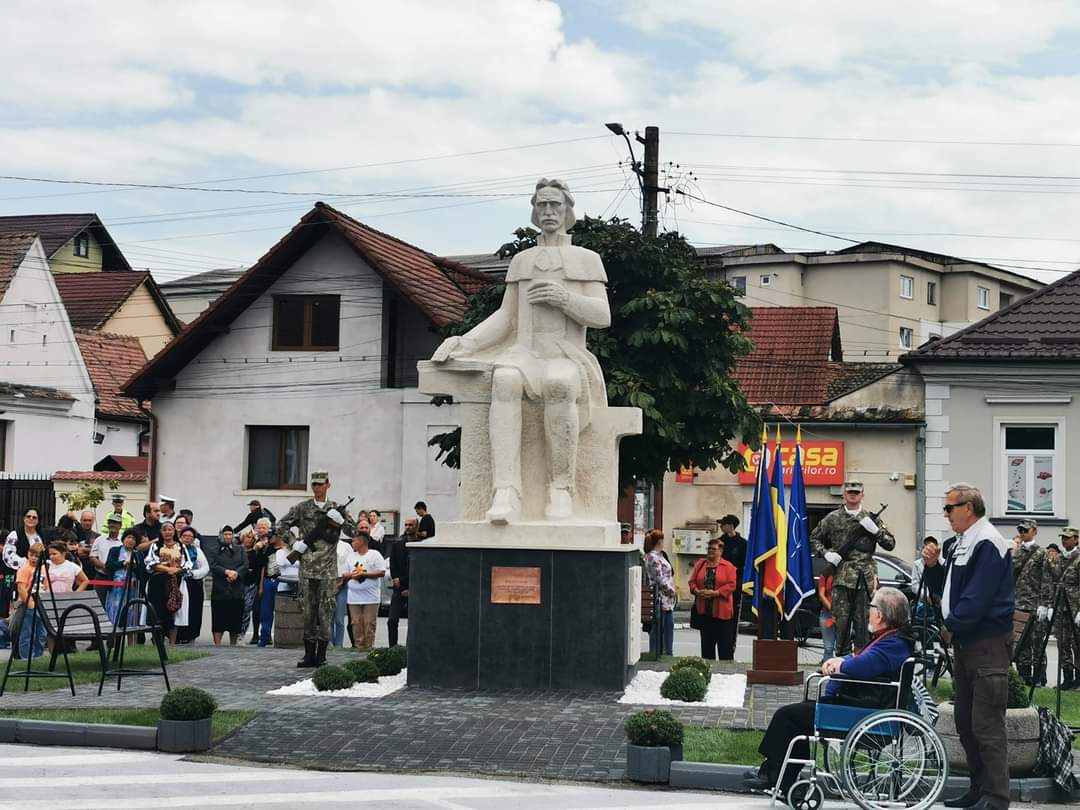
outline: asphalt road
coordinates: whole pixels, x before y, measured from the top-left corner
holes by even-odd
[[[168,810],[172,808],[220,808],[262,810],[268,807],[303,807],[309,810],[350,806],[383,810],[541,810],[612,810],[616,808],[663,808],[667,810],[697,810],[701,808],[768,808],[769,800],[741,795],[523,782],[426,775],[361,773],[330,773],[212,762],[189,762],[172,755],[111,750],[0,745],[0,810],[34,810],[78,808],[82,810]],[[826,808],[843,808],[848,805],[830,801]],[[1014,810],[1028,810],[1036,805],[1013,805]]]

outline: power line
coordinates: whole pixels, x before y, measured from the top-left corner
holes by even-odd
[[[680,190],[675,190],[676,194],[725,210],[745,216],[779,225],[788,228],[843,241],[858,244],[857,240],[789,223],[761,215],[749,212],[711,201],[703,197]]]
[[[700,137],[761,140],[818,141],[852,143],[886,143],[938,145],[987,146],[1023,147],[1049,147],[1072,148],[1080,147],[1080,143],[1074,142],[991,141],[939,139],[916,139],[851,136],[824,136],[715,132],[665,131],[668,136]]]

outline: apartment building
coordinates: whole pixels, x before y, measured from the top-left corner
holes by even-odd
[[[876,242],[865,242],[839,251],[788,253],[773,245],[731,246],[698,250],[705,269],[718,274],[743,294],[748,306],[835,306],[838,311],[844,339],[845,361],[887,362],[933,339],[947,337],[1043,287],[1043,283],[1004,269],[960,258]]]

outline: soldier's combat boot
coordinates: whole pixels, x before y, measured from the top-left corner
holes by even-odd
[[[1018,665],[1017,667],[1018,673],[1026,686],[1031,687],[1033,684],[1032,673],[1032,669],[1030,665]]]
[[[326,662],[326,653],[329,642],[320,640],[317,643],[315,658],[315,666],[323,666]]]
[[[311,668],[317,666],[316,659],[316,646],[314,641],[304,640],[305,653],[304,656],[297,664],[297,668]]]

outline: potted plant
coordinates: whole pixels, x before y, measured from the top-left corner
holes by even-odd
[[[627,775],[630,780],[645,783],[668,783],[670,774],[670,765],[673,759],[682,760],[683,724],[668,711],[650,709],[631,714],[623,725],[628,740],[627,749]],[[677,749],[677,757],[673,757],[673,749]]]
[[[157,746],[159,750],[172,753],[183,753],[207,750],[210,746],[212,737],[211,732],[212,716],[217,706],[216,700],[205,691],[192,687],[184,687],[169,692],[162,698],[159,709],[160,718],[158,723]]]
[[[1030,705],[1028,698],[1028,689],[1015,669],[1010,668],[1009,672],[1006,723],[1008,746],[1007,760],[1010,776],[1017,777],[1031,775],[1037,761],[1040,738],[1040,721],[1037,708]],[[955,728],[955,705],[950,701],[941,704],[939,717],[936,728],[946,748],[951,768],[966,770],[966,756]]]

